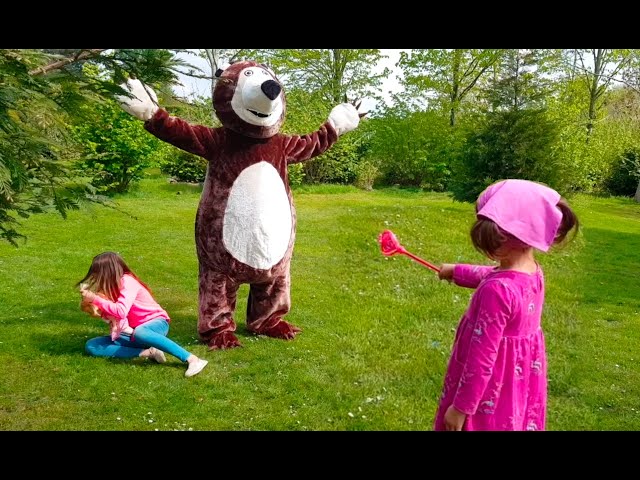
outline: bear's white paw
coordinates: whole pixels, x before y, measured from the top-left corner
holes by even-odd
[[[156,94],[150,87],[143,84],[138,79],[129,79],[126,83],[121,85],[123,89],[129,91],[134,97],[120,96],[115,97],[125,111],[139,119],[145,121],[150,119],[156,113],[159,108]]]
[[[333,108],[329,116],[329,121],[336,130],[339,136],[353,130],[358,127],[360,119],[360,115],[357,108],[352,103],[342,103]]]

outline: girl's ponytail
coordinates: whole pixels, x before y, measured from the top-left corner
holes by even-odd
[[[554,244],[559,244],[563,242],[571,230],[574,229],[571,239],[575,238],[580,227],[579,220],[564,198],[561,198],[556,207],[561,211],[563,216],[554,240]]]

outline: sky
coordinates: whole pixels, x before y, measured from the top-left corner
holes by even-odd
[[[382,83],[382,90],[384,94],[385,101],[389,104],[390,96],[389,92],[396,93],[401,89],[397,76],[399,72],[395,65],[399,59],[401,49],[381,49],[381,53],[389,57],[383,60],[380,64],[375,67],[374,71],[380,71],[387,67],[392,71],[391,75]],[[186,97],[196,95],[210,97],[210,81],[205,79],[198,79],[182,75],[180,75],[180,81],[184,86],[175,88],[177,94]],[[208,71],[208,64],[206,60],[195,55],[190,55],[184,54],[182,58],[197,66],[205,71]],[[364,97],[359,111],[371,111],[377,106],[375,100]]]

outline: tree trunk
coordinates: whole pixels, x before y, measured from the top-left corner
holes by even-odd
[[[596,96],[592,93],[590,96],[589,111],[588,115],[587,130],[587,136],[586,143],[588,143],[592,133],[596,116]]]
[[[460,74],[460,70],[462,51],[459,49],[454,49],[454,56],[452,72],[452,89],[450,98],[451,102],[450,117],[450,126],[454,127],[455,124],[456,108],[459,102]]]
[[[639,180],[637,189],[635,194],[634,199],[636,202],[640,203],[640,180]]]
[[[598,99],[598,94],[601,74],[604,67],[603,63],[604,53],[604,49],[593,49],[592,51],[594,64],[593,77],[589,91],[590,95],[589,113],[587,127],[587,134],[586,143],[588,144],[593,130],[596,118],[596,103]]]
[[[341,103],[342,101],[347,102],[348,100],[342,91],[341,86],[343,71],[342,67],[343,61],[343,53],[342,49],[332,49],[332,60],[333,58],[331,83],[332,87],[332,102],[335,104]]]

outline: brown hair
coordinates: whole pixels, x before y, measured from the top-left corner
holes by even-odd
[[[472,227],[470,233],[472,242],[476,250],[491,258],[494,257],[498,249],[504,245],[508,245],[514,248],[525,248],[529,246],[502,229],[493,221],[484,217],[479,217]],[[563,216],[554,240],[553,244],[557,245],[563,242],[571,230],[574,229],[571,239],[575,238],[580,227],[579,220],[564,198],[561,198],[556,206],[561,211]]]
[[[91,290],[97,293],[101,293],[107,297],[111,301],[115,302],[119,296],[120,292],[120,283],[124,274],[128,274],[132,276],[151,293],[149,287],[137,277],[124,261],[120,255],[114,252],[108,251],[95,256],[89,269],[85,277],[76,284],[77,287],[84,283]]]
[[[574,229],[573,233],[570,240],[573,240],[577,234],[580,227],[579,220],[564,198],[561,198],[558,203],[557,206],[563,214],[563,217],[554,240],[554,244],[558,244],[563,242],[571,230]]]

